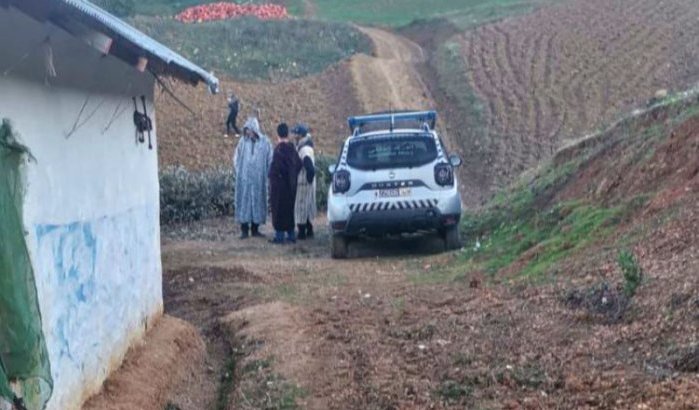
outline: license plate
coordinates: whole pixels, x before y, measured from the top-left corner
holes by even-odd
[[[411,188],[397,188],[393,189],[388,189],[378,190],[376,194],[377,198],[390,198],[403,197],[407,197],[411,195]]]

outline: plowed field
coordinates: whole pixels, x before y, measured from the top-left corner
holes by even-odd
[[[277,123],[284,121],[292,124],[296,122],[308,122],[313,129],[317,152],[334,155],[340,142],[348,134],[344,118],[353,113],[361,111],[355,95],[351,74],[347,62],[331,67],[322,74],[280,83],[263,82],[257,83],[236,81],[224,78],[221,85],[222,93],[212,97],[204,87],[193,88],[187,85],[175,84],[173,90],[177,97],[193,111],[194,115],[167,94],[162,94],[157,101],[158,107],[158,134],[160,138],[159,155],[161,167],[180,164],[193,171],[231,165],[233,150],[238,141],[233,135],[225,139],[225,121],[228,114],[226,96],[233,90],[242,102],[237,125],[241,128],[247,116],[259,111],[263,131],[274,140]]]
[[[489,167],[501,182],[506,182],[523,170],[552,154],[564,140],[595,130],[636,106],[644,104],[660,89],[680,90],[699,80],[699,8],[695,0],[579,0],[540,10],[530,15],[490,25],[459,35],[456,39],[460,45],[471,85],[482,101],[488,142],[484,154],[488,159]],[[464,141],[466,150],[474,141]]]

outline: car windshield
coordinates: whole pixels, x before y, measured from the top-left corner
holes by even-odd
[[[390,168],[401,168],[422,166],[433,161],[437,156],[437,150],[435,140],[429,134],[408,136],[377,136],[357,139],[350,142],[347,158],[349,166],[363,170],[370,170]]]

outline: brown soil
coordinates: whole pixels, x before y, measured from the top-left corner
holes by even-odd
[[[237,140],[233,134],[225,139],[225,120],[228,115],[226,97],[233,90],[242,102],[238,123],[241,128],[247,116],[259,111],[263,131],[274,140],[276,136],[276,125],[283,120],[289,123],[304,122],[309,123],[313,129],[318,152],[334,155],[340,143],[348,133],[345,120],[348,116],[361,111],[353,89],[349,63],[343,61],[318,75],[282,83],[245,83],[223,78],[220,95],[212,95],[203,87],[194,88],[183,84],[171,84],[172,90],[196,115],[191,114],[168,94],[162,92],[158,99],[159,153],[161,168],[174,165],[181,165],[191,170],[201,170],[218,167],[229,167],[232,163],[232,154]]]
[[[392,109],[435,109],[434,105],[429,92],[414,67],[425,60],[425,54],[420,46],[401,36],[380,29],[359,27],[359,29],[370,37],[375,45],[375,56],[358,55],[352,58],[351,70],[358,97],[365,112],[377,112]]]
[[[452,272],[458,254],[431,255],[414,251],[430,247],[431,238],[397,241],[378,241],[353,245],[354,260],[334,261],[328,258],[328,233],[319,220],[317,240],[293,246],[276,247],[260,240],[239,241],[230,221],[210,221],[187,227],[177,227],[164,232],[165,269],[169,272],[212,272],[194,279],[192,292],[183,292],[171,306],[183,306],[208,294],[199,307],[212,306],[217,313],[226,293],[233,302],[243,295],[242,309],[221,318],[230,342],[243,352],[236,369],[236,388],[228,407],[250,409],[278,405],[287,397],[274,388],[282,381],[268,378],[274,373],[304,392],[292,400],[301,408],[317,409],[528,408],[601,408],[697,409],[699,383],[692,365],[696,359],[696,336],[699,330],[699,276],[691,274],[699,269],[699,238],[694,228],[699,222],[698,191],[693,188],[672,205],[681,209],[674,219],[656,220],[642,209],[618,236],[634,224],[648,227],[634,247],[647,277],[622,320],[609,322],[567,306],[566,297],[570,290],[588,287],[602,280],[617,284],[620,276],[609,248],[614,238],[563,264],[564,275],[548,284],[511,283],[502,277],[485,278],[481,273]],[[694,120],[676,129],[673,138],[656,151],[657,165],[665,161],[670,146],[696,149]],[[234,270],[239,289],[228,288],[217,272],[224,267]],[[684,161],[678,161],[665,173],[683,178]],[[601,168],[609,159],[601,155],[588,166]],[[216,268],[182,268],[183,264]],[[207,240],[192,240],[205,235]]]
[[[561,264],[559,274],[544,284],[515,280],[516,266],[489,278],[479,272],[466,272],[460,253],[431,254],[441,243],[434,237],[353,243],[348,262],[328,259],[329,231],[319,220],[316,240],[291,246],[273,246],[261,239],[237,240],[237,229],[228,218],[163,229],[164,292],[167,313],[193,322],[208,342],[209,363],[181,393],[176,404],[185,410],[184,398],[216,390],[233,376],[234,390],[223,405],[230,409],[276,408],[345,409],[565,408],[698,409],[699,383],[696,372],[699,294],[699,269],[697,139],[696,118],[639,151],[615,143],[590,158],[577,176],[552,197],[559,199],[595,198],[610,205],[643,193],[650,197],[613,235]],[[492,128],[503,137],[491,146],[499,183],[513,177],[518,169],[553,154],[557,146],[583,129],[593,129],[626,108],[650,98],[657,89],[689,83],[693,68],[674,43],[691,44],[694,39],[669,23],[698,17],[688,1],[662,2],[620,0],[610,2],[580,1],[486,27],[460,37],[472,72],[470,81],[487,104]],[[376,57],[360,56],[315,78],[273,85],[224,83],[235,88],[248,108],[259,103],[267,132],[277,120],[297,113],[281,102],[297,101],[303,109],[321,100],[313,118],[326,118],[329,131],[315,132],[327,150],[347,132],[337,110],[371,111],[395,104],[431,104],[434,100],[416,78],[422,57],[418,46],[373,28],[367,31],[377,43]],[[567,301],[572,290],[588,288],[604,280],[616,286],[622,279],[614,254],[620,243],[633,248],[646,277],[622,319],[608,322],[585,310],[572,309]],[[234,142],[190,144],[187,133],[161,129],[161,156],[163,163],[182,163],[197,170],[228,160]],[[226,109],[222,98],[214,105],[198,94],[192,96],[204,118],[223,118]],[[331,91],[348,98],[328,108]],[[219,141],[220,126],[208,124],[211,140]],[[296,101],[286,92],[292,85],[302,91]],[[236,365],[232,376],[225,363],[233,360]],[[639,162],[637,152],[644,152],[649,159]],[[663,118],[649,118],[648,128]],[[214,403],[213,393],[200,403]],[[307,100],[308,89],[318,98]]]
[[[242,108],[238,121],[240,127],[247,116],[259,111],[264,132],[273,138],[277,123],[284,121],[291,123],[302,121],[311,124],[319,153],[335,155],[340,144],[348,134],[346,119],[350,115],[394,109],[434,109],[435,105],[430,92],[414,66],[425,61],[425,54],[420,46],[403,37],[380,29],[359,28],[373,39],[376,49],[375,56],[359,54],[330,68],[320,75],[281,83],[245,83],[223,78],[219,95],[212,96],[202,87],[196,89],[182,84],[169,84],[175,95],[196,114],[191,114],[171,96],[163,92],[158,99],[159,149],[161,167],[181,165],[191,170],[200,170],[231,165],[233,148],[238,140],[232,136],[224,138],[227,111],[226,97],[232,90],[240,97]]]
[[[109,377],[100,393],[91,399],[82,407],[86,410],[161,410],[176,396],[182,387],[198,381],[194,375],[202,368],[205,355],[205,344],[195,329],[187,322],[169,316],[165,316],[157,322],[155,327],[148,332],[143,343],[132,348],[128,353],[120,369]],[[212,392],[196,392],[183,400],[190,404],[189,409],[201,409],[203,404],[198,398],[205,397]]]
[[[575,0],[558,6],[544,8],[530,15],[484,26],[452,38],[461,45],[469,82],[483,102],[489,136],[485,155],[493,160],[488,166],[492,176],[494,189],[545,158],[550,157],[565,141],[601,127],[618,116],[650,100],[659,89],[681,90],[699,80],[699,59],[696,51],[699,47],[699,26],[694,24],[699,16],[699,9],[692,0],[658,2],[654,0]],[[463,141],[466,150],[476,149],[475,141]]]

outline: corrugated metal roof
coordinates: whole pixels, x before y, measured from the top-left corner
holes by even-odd
[[[89,2],[85,0],[56,0],[75,10],[86,18],[106,28],[147,53],[152,57],[159,59],[168,66],[175,66],[191,74],[193,74],[208,85],[212,92],[217,92],[219,81],[214,75],[206,71],[160,43],[149,37],[123,21]]]

